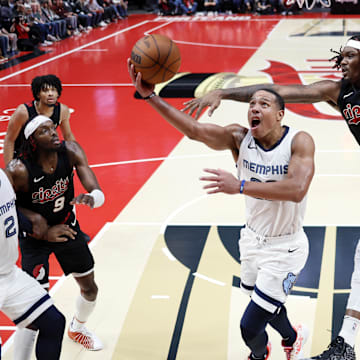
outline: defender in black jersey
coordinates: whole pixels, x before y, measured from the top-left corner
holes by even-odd
[[[226,99],[247,102],[255,91],[260,88],[272,89],[281,95],[286,103],[312,103],[326,101],[340,111],[356,141],[360,144],[360,34],[350,38],[334,59],[336,62],[335,67],[342,70],[343,77],[340,81],[326,80],[313,83],[309,85],[288,85],[266,84],[247,86],[229,89],[221,89],[212,91],[200,98],[191,100],[185,103],[184,111],[188,111],[190,115],[195,114],[196,120],[204,108],[210,107],[208,114],[210,117],[213,112],[220,104],[222,99]],[[323,353],[310,359],[327,360],[355,360],[354,345],[360,322],[360,240],[355,253],[355,264],[351,284],[351,290],[343,323],[340,333]]]
[[[60,142],[54,123],[47,117],[41,115],[36,117],[27,124],[24,130],[26,140],[22,149],[21,157],[10,162],[8,167],[12,175],[17,196],[17,205],[26,216],[34,223],[40,224],[34,233],[27,233],[20,241],[23,269],[40,282],[44,288],[49,288],[49,257],[53,252],[65,274],[72,274],[79,285],[81,293],[76,302],[76,313],[68,331],[69,337],[90,350],[102,350],[102,342],[92,333],[86,329],[84,325],[95,306],[98,289],[94,279],[94,260],[79,225],[73,210],[75,204],[83,204],[93,207],[101,206],[104,201],[104,197],[97,180],[94,174],[88,165],[86,155],[82,149],[76,142],[68,141]],[[83,186],[90,193],[74,196],[73,171],[74,167]]]
[[[54,75],[50,75],[38,76],[33,79],[31,86],[34,99],[30,102],[19,105],[11,117],[9,121],[4,143],[4,160],[6,165],[15,157],[19,155],[19,150],[24,140],[23,130],[28,121],[41,114],[51,118],[55,125],[60,127],[63,136],[66,141],[74,141],[75,137],[72,133],[69,120],[70,116],[70,112],[68,106],[57,101],[60,96],[62,91],[62,87],[60,79]]]

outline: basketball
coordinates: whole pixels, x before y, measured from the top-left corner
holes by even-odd
[[[131,62],[134,64],[136,72],[141,72],[142,76],[142,80],[150,84],[157,84],[170,80],[177,72],[181,63],[181,57],[180,52],[176,44],[169,38],[163,35],[156,34],[152,34],[139,39],[134,46],[131,53]]]

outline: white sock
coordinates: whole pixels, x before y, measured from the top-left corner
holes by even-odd
[[[96,303],[96,301],[89,301],[80,295],[79,295],[76,301],[76,308],[74,317],[71,323],[71,326],[72,330],[79,330],[88,319],[95,307]]]
[[[346,315],[344,318],[341,330],[339,334],[339,336],[343,337],[346,343],[353,347],[354,347],[356,339],[356,337],[360,324],[360,320]]]
[[[17,328],[15,333],[14,344],[14,360],[30,360],[32,354],[36,336],[37,335],[37,331],[26,328]]]

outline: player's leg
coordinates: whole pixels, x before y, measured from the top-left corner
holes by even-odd
[[[242,317],[240,324],[241,335],[244,341],[251,351],[248,359],[265,359],[269,357],[270,353],[270,349],[268,346],[268,337],[265,331],[265,328],[269,320],[273,318],[274,314],[266,311],[252,301],[250,301]],[[243,292],[250,296],[253,294],[254,289],[258,274],[257,259],[259,255],[258,241],[254,233],[245,228],[241,230],[241,234],[239,244],[241,267],[241,282],[240,287]]]
[[[45,246],[40,246],[39,241],[34,239],[20,237],[19,242],[22,258],[22,266],[23,270],[38,281],[43,288],[48,290],[49,286],[48,276],[49,270],[48,258],[51,251]],[[28,327],[18,327],[15,333],[14,342],[14,360],[29,360],[34,346],[37,333],[36,329]]]
[[[94,279],[94,260],[86,241],[81,232],[78,232],[75,240],[64,244],[63,249],[54,252],[66,276],[71,273],[79,285],[80,289],[80,293],[76,300],[75,313],[68,330],[68,334],[71,339],[80,344],[89,350],[101,350],[103,346],[100,340],[84,326],[95,307],[98,289]]]
[[[334,339],[328,347],[322,354],[313,357],[310,359],[327,360],[329,359],[334,360],[355,360],[355,354],[354,347],[360,323],[360,241],[359,239],[356,249],[354,259],[354,269],[351,281],[351,291],[348,299],[347,306],[341,329],[338,336]]]
[[[283,337],[282,344],[287,359],[301,359],[303,348],[308,336],[308,329],[303,325],[292,326],[288,318],[286,309],[284,305],[298,275],[305,264],[308,256],[308,241],[305,232],[301,231],[293,235],[266,239],[265,243],[261,247],[261,255],[258,260],[259,271],[252,299],[256,304],[274,315],[272,319],[269,320],[269,324]],[[289,249],[296,249],[293,251],[289,251]]]
[[[53,305],[53,301],[45,290],[39,285],[37,281],[20,269],[15,266],[9,278],[11,284],[7,289],[6,297],[1,310],[13,321],[16,326],[22,330],[24,329],[36,334],[36,331],[32,331],[25,327],[29,327],[40,332],[38,339],[42,339],[45,335],[46,340],[37,345],[37,353],[39,352],[37,358],[42,360],[49,359],[59,359],[61,348],[61,344],[64,331],[65,321],[64,317]],[[25,346],[21,343],[14,343],[14,358],[17,360],[29,359],[32,352],[32,346]],[[56,323],[52,322],[56,319]]]

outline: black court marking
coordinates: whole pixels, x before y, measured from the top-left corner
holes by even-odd
[[[11,59],[7,62],[0,65],[0,71],[4,70],[27,61],[34,59],[45,54],[49,53],[51,51],[45,51],[38,49],[36,49],[32,52],[30,52],[25,54]]]
[[[168,226],[164,236],[166,244],[171,253],[183,264],[190,270],[185,286],[178,313],[167,359],[170,360],[175,360],[177,355],[180,340],[189,299],[194,281],[194,277],[191,273],[196,272],[210,229],[210,226]]]

